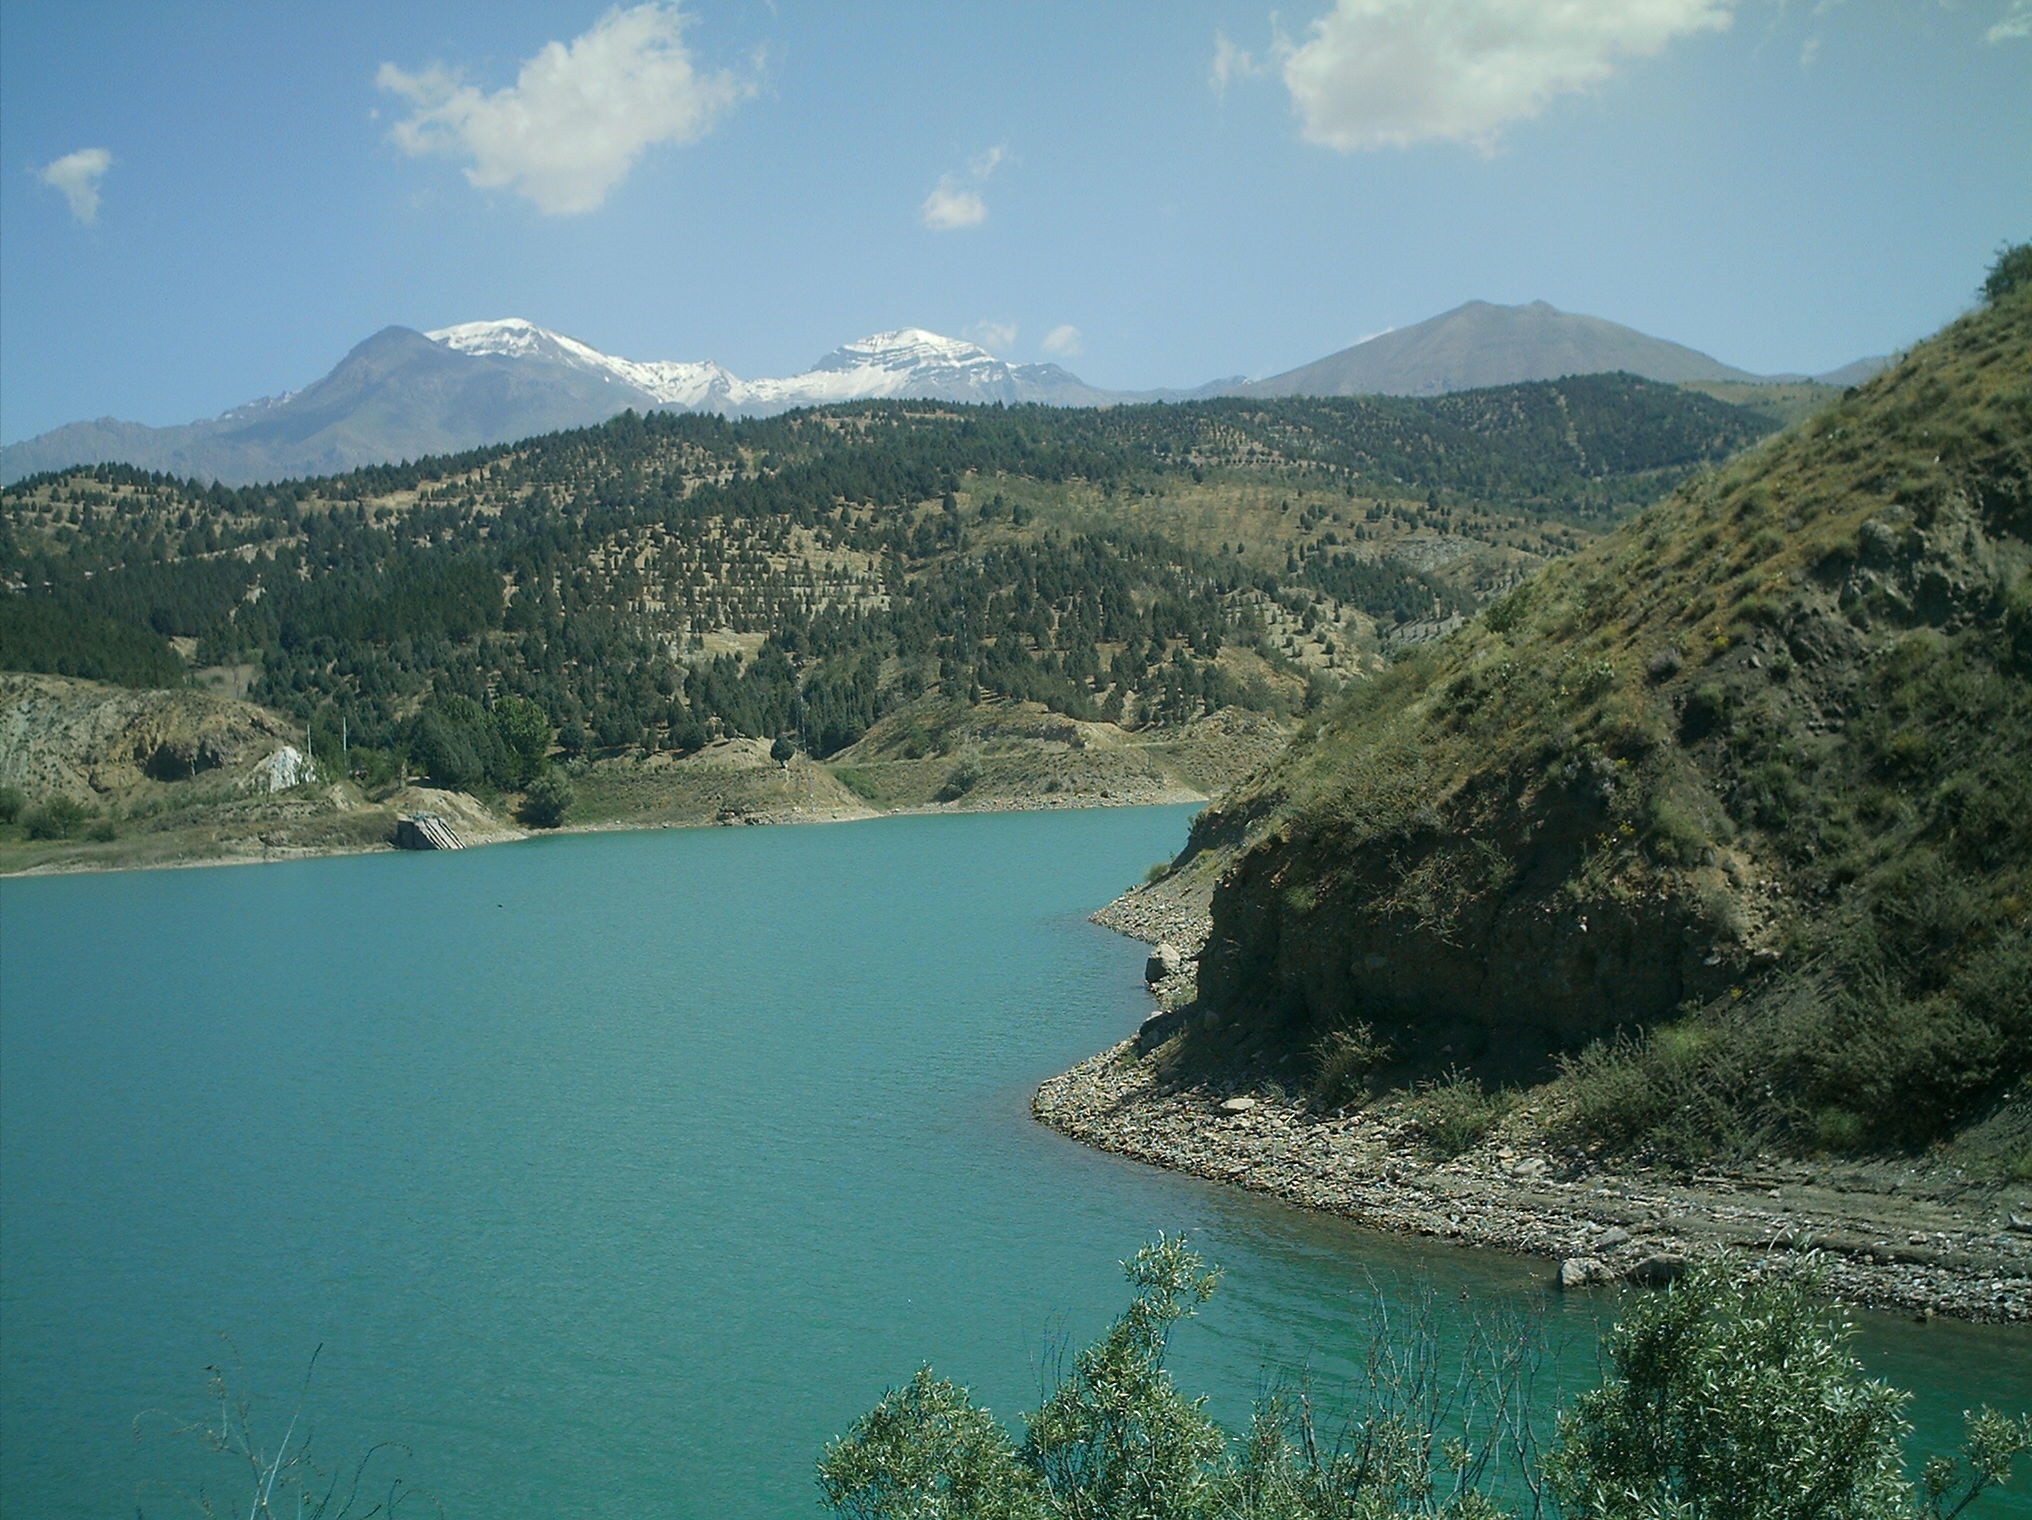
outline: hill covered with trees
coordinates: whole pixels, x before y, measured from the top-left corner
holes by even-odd
[[[817,757],[852,746],[881,719],[929,696],[1035,702],[1074,720],[1174,727],[1226,706],[1288,716],[1574,547],[1770,428],[1758,414],[1630,376],[1595,376],[1424,400],[1225,401],[1093,411],[868,402],[752,422],[656,414],[453,457],[263,487],[203,486],[111,465],[31,478],[0,496],[0,605],[7,665],[145,686],[192,679],[254,697],[305,724],[312,748],[373,784],[409,766],[448,784],[522,785],[543,730],[567,758],[691,752],[719,737],[788,735]]]

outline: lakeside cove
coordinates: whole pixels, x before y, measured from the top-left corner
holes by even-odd
[[[1662,1279],[1691,1253],[1719,1249],[1749,1262],[1814,1256],[1837,1298],[1872,1309],[1991,1322],[2032,1322],[2032,1188],[1975,1183],[1955,1168],[1924,1162],[1764,1160],[1682,1173],[1618,1170],[1545,1141],[1530,1095],[1489,1139],[1452,1158],[1425,1155],[1399,1092],[1351,1110],[1316,1111],[1289,1070],[1179,1073],[1130,1038],[1044,1083],[1032,1103],[1037,1121],[1089,1146],[1384,1230],[1546,1259],[1568,1287]],[[0,877],[280,862],[396,851],[394,837],[411,810],[444,820],[462,847],[579,834],[858,821],[886,817],[1187,805],[1266,761],[1283,733],[1254,714],[1219,713],[1182,731],[1132,738],[1106,725],[1075,724],[1022,703],[979,709],[942,754],[869,753],[832,766],[801,756],[781,765],[762,741],[720,740],[693,757],[602,763],[581,780],[588,816],[553,830],[527,830],[471,795],[414,785],[373,803],[340,783],[216,799],[201,826],[34,846],[0,842]],[[1155,992],[1173,1010],[1193,997],[1193,960],[1208,935],[1205,868],[1182,888],[1132,889],[1093,914],[1094,922],[1140,941],[1182,948],[1183,974]],[[14,695],[27,688],[86,684],[13,677]],[[951,796],[954,767],[971,766],[969,786]]]
[[[10,1210],[0,1260],[11,1306],[0,1358],[0,1486],[13,1506],[56,1520],[158,1510],[205,1479],[211,1457],[155,1429],[134,1440],[136,1414],[203,1412],[206,1365],[223,1365],[280,1429],[312,1348],[324,1343],[308,1405],[323,1450],[343,1453],[398,1439],[415,1454],[402,1470],[456,1513],[547,1514],[570,1520],[659,1511],[687,1520],[773,1520],[809,1504],[814,1454],[922,1362],[967,1378],[978,1401],[1004,1417],[1035,1402],[1037,1368],[1120,1313],[1119,1262],[1160,1233],[1186,1235],[1231,1284],[1176,1342],[1175,1375],[1232,1428],[1266,1379],[1355,1386],[1378,1318],[1430,1312],[1443,1349],[1516,1317],[1544,1331],[1548,1409],[1598,1381],[1597,1346],[1620,1295],[1555,1293],[1533,1259],[1372,1228],[1271,1195],[1123,1160],[1033,1121],[1036,1087],[1133,1030],[1147,1007],[1142,954],[1086,917],[1187,833],[1188,806],[889,817],[836,828],[704,828],[546,835],[518,847],[279,863],[265,871],[108,872],[0,880],[0,1153]],[[1971,1403],[2032,1408],[2032,1328],[1860,1316],[1855,1347],[1869,1373],[1912,1391],[1913,1452],[1952,1449]]]
[[[1202,905],[1153,889],[1135,889],[1093,914],[1093,921],[1127,936],[1180,951],[1180,972],[1152,990],[1162,1003],[1143,1032],[1042,1083],[1032,1102],[1036,1119],[1063,1135],[1106,1151],[1350,1220],[1365,1227],[1545,1259],[1550,1281],[1575,1291],[1621,1283],[1662,1284],[1698,1254],[1721,1253],[1748,1266],[1811,1262],[1836,1298],[1855,1306],[1928,1318],[1937,1315],[1990,1323],[2032,1323],[2032,1185],[1974,1181],[1959,1168],[1925,1159],[1820,1161],[1769,1157],[1679,1171],[1611,1165],[1547,1137],[1543,1098],[1527,1090],[1488,1136],[1451,1157],[1423,1149],[1402,1091],[1323,1112],[1306,1102],[1290,1069],[1185,1069],[1168,1055],[1168,1028],[1193,1015],[1193,964],[1211,925]]]

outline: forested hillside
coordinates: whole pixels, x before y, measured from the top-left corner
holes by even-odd
[[[0,546],[6,664],[138,685],[195,678],[276,706],[309,726],[311,744],[370,779],[402,758],[449,785],[524,780],[500,713],[577,754],[694,750],[718,735],[789,735],[820,757],[851,745],[882,716],[929,691],[1035,700],[1073,718],[1176,725],[1226,705],[1290,714],[1397,645],[1434,635],[1544,561],[1565,553],[1771,425],[1744,409],[1626,376],[1595,376],[1424,400],[1226,401],[1094,411],[869,402],[753,422],[654,414],[465,455],[259,488],[205,487],[109,465],[30,479],[5,491]]]

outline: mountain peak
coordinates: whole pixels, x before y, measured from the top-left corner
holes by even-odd
[[[872,364],[887,369],[911,366],[999,365],[1003,362],[977,345],[918,328],[905,328],[877,333],[846,344],[819,361],[814,369],[830,371],[860,367]]]
[[[974,345],[945,337],[925,329],[908,327],[873,334],[843,346],[850,349],[876,351],[904,348],[928,347],[952,349],[973,349]]]
[[[1577,374],[1623,371],[1667,383],[1757,378],[1699,352],[1601,318],[1565,312],[1540,299],[1518,306],[1472,300],[1422,323],[1385,332],[1328,357],[1246,387],[1248,393],[1262,396],[1384,394],[1419,395],[1558,378]]]
[[[544,339],[554,339],[558,336],[524,318],[510,317],[498,319],[468,322],[426,332],[425,336],[435,342],[462,352],[520,355],[537,351]]]

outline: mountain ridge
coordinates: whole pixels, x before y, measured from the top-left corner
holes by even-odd
[[[298,389],[244,403],[214,418],[159,428],[108,417],[75,422],[0,449],[0,484],[84,464],[115,463],[232,485],[310,476],[464,450],[598,423],[629,409],[716,413],[735,419],[870,398],[1087,407],[1241,396],[1383,394],[1418,395],[1619,370],[1667,383],[1764,380],[1691,350],[1600,319],[1563,313],[1541,302],[1520,308],[1473,301],[1415,327],[1391,332],[1265,380],[1222,379],[1194,388],[1128,392],[1096,388],[1056,363],[1010,363],[976,344],[908,326],[844,343],[797,375],[744,380],[717,362],[625,359],[520,317],[460,323],[426,332],[390,325],[353,347],[327,375]],[[1834,372],[1845,377],[1872,360]]]

